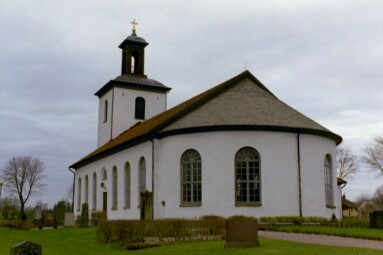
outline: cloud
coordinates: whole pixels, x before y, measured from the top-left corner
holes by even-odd
[[[347,144],[351,145],[356,152],[381,132],[383,125],[381,120],[383,105],[382,75],[383,57],[383,15],[381,2],[339,1],[193,1],[188,3],[172,1],[147,1],[143,2],[123,1],[108,2],[104,1],[36,1],[3,1],[0,10],[0,42],[1,46],[0,74],[0,166],[13,156],[28,154],[41,157],[48,165],[49,183],[43,197],[51,206],[65,195],[73,177],[66,167],[95,148],[97,137],[98,98],[92,95],[106,83],[120,74],[121,53],[117,46],[131,33],[130,21],[134,18],[139,22],[137,33],[150,43],[146,50],[146,75],[173,88],[168,97],[169,108],[247,69],[257,76],[278,98],[342,136]],[[372,183],[366,174],[361,174],[360,181],[350,182],[347,188],[354,196]]]

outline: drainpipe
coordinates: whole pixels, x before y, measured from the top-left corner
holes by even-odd
[[[301,168],[300,145],[300,133],[298,133],[297,136],[297,148],[298,172],[298,180],[299,198],[299,216],[301,217],[303,216],[302,211],[302,195],[301,178]]]
[[[75,170],[74,170],[69,167],[68,166],[69,172],[70,170],[73,174],[73,182],[72,186],[73,184],[72,199],[72,209],[74,212],[74,206],[75,190]]]
[[[155,185],[154,181],[155,175],[154,176],[155,172],[155,145],[153,139],[155,138],[151,138],[150,140],[152,144],[152,218],[154,221],[154,217],[155,199]]]

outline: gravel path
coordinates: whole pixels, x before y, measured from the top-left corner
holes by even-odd
[[[383,242],[379,241],[367,240],[363,239],[347,238],[334,236],[322,235],[311,234],[289,233],[280,232],[262,231],[258,231],[259,237],[283,240],[298,242],[316,244],[320,244],[334,246],[340,246],[353,247],[374,249],[383,250]]]

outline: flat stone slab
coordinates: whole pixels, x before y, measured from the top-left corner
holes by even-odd
[[[42,255],[42,246],[38,244],[27,241],[23,241],[11,247],[11,250],[10,255]]]

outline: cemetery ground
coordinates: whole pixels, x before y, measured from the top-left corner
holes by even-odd
[[[196,241],[182,242],[170,245],[143,249],[134,251],[123,249],[114,243],[102,244],[97,240],[95,227],[81,228],[75,227],[54,229],[27,231],[20,230],[4,227],[0,227],[0,255],[4,254],[9,254],[10,247],[24,240],[27,240],[42,245],[44,255],[54,255],[69,254],[73,255],[82,254],[107,255],[124,254],[167,254],[171,255],[180,254],[186,255],[193,254],[213,254],[232,254],[236,255],[247,254],[276,254],[280,255],[301,254],[315,255],[340,254],[346,254],[351,255],[355,254],[368,255],[381,254],[382,250],[374,250],[345,247],[328,246],[298,243],[294,242],[260,238],[260,247],[250,248],[224,249],[224,241]],[[370,233],[375,233],[383,230],[367,229],[363,229],[363,235]],[[337,231],[350,232],[354,232],[358,229],[345,229]],[[311,227],[319,229],[322,227]],[[296,229],[301,227],[297,225]],[[331,230],[338,230],[333,228]]]

